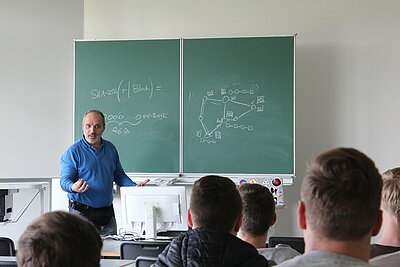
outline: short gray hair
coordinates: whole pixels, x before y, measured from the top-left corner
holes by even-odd
[[[82,120],[82,124],[84,122],[85,118],[88,115],[86,114],[92,113],[96,113],[102,117],[103,125],[103,126],[107,125],[105,123],[105,117],[103,113],[101,111],[93,109],[94,110],[89,110],[86,112],[85,113]]]

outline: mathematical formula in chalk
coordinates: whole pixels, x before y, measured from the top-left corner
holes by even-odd
[[[112,128],[112,133],[119,135],[123,135],[130,134],[132,127],[136,127],[145,121],[160,121],[168,119],[168,112],[161,112],[139,113],[135,114],[126,116],[123,112],[119,112],[114,114],[104,114],[106,121],[106,125],[110,125]]]
[[[133,98],[135,95],[142,94],[146,95],[150,100],[157,91],[162,91],[163,87],[162,85],[154,84],[153,79],[148,79],[146,83],[141,83],[121,80],[117,82],[115,87],[112,88],[102,89],[95,88],[90,91],[91,100],[98,100],[104,98],[115,98],[116,101],[120,103],[125,97],[126,99]]]

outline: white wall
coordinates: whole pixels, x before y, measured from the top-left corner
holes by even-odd
[[[322,151],[335,146],[350,146],[358,148],[374,159],[381,171],[400,164],[397,154],[397,149],[400,145],[400,140],[397,136],[400,126],[397,122],[398,113],[397,109],[400,92],[398,84],[398,72],[400,68],[400,35],[398,35],[400,2],[396,0],[345,0],[331,1],[309,0],[296,1],[260,0],[237,1],[227,0],[175,0],[171,1],[159,0],[85,0],[85,19],[84,38],[89,39],[129,39],[152,38],[216,37],[233,36],[261,36],[291,34],[297,33],[296,70],[296,88],[297,92],[296,107],[296,172],[298,177],[294,185],[285,189],[288,208],[278,212],[278,225],[274,228],[275,234],[286,235],[301,234],[297,227],[295,210],[299,196],[299,188],[307,159]]]
[[[62,152],[69,146],[73,139],[72,130],[72,108],[73,38],[83,38],[83,0],[1,0],[0,5],[0,109],[1,118],[0,145],[0,178],[31,177],[48,177],[59,176],[59,159]]]
[[[73,103],[72,99],[73,57],[73,38],[83,38],[83,17],[84,13],[83,0],[0,0],[0,112],[1,116],[0,147],[0,182],[4,182],[6,178],[18,178],[13,182],[36,178],[47,178],[59,176],[59,161],[61,154],[71,143],[73,139],[72,126]],[[17,224],[0,225],[0,236],[9,236],[16,242],[24,229],[33,219],[40,215],[40,203],[37,197]],[[23,207],[29,202],[34,191],[30,189],[24,189],[14,195],[14,212],[11,218],[15,218]],[[48,195],[45,203],[49,203]],[[50,193],[50,188],[46,193]]]

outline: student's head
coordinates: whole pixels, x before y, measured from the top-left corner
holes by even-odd
[[[376,235],[379,231],[381,220],[380,206],[382,183],[381,177],[373,161],[368,157],[356,149],[348,148],[336,148],[321,154],[311,161],[305,174],[302,185],[301,192],[301,202],[299,208],[299,223],[302,229],[309,229],[317,235],[328,239],[337,241],[358,240],[366,236]],[[305,218],[300,215],[305,213]]]
[[[47,212],[35,220],[29,225],[20,238],[18,243],[17,258],[18,267],[49,267],[53,266],[62,267],[79,266],[92,267],[96,267],[100,266],[100,256],[102,245],[102,240],[96,227],[88,221],[77,215],[62,211]]]
[[[231,233],[235,232],[239,229],[241,220],[242,204],[240,196],[235,183],[228,178],[213,175],[203,177],[195,182],[192,190],[188,218],[189,225],[194,228],[204,226],[208,228],[218,230],[224,232]]]
[[[383,182],[382,195],[382,208],[387,212],[392,215],[396,216],[400,219],[400,166],[389,170],[383,173],[382,178]]]
[[[103,133],[105,129],[105,119],[104,115],[101,111],[95,110],[90,110],[85,113],[82,123],[82,128],[86,141],[91,145],[97,145],[101,144],[101,138]]]
[[[267,187],[263,186],[259,184],[251,184],[247,183],[239,186],[239,192],[241,196],[243,204],[243,219],[240,231],[244,233],[253,237],[262,236],[266,236],[269,228],[274,224],[276,219],[275,210],[275,202],[273,196]]]

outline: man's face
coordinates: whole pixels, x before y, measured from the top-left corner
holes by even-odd
[[[91,145],[95,147],[100,147],[101,143],[101,137],[105,129],[105,124],[104,126],[102,116],[94,112],[91,112],[86,115],[83,121],[82,125],[82,129],[84,133],[84,136],[87,142]]]

